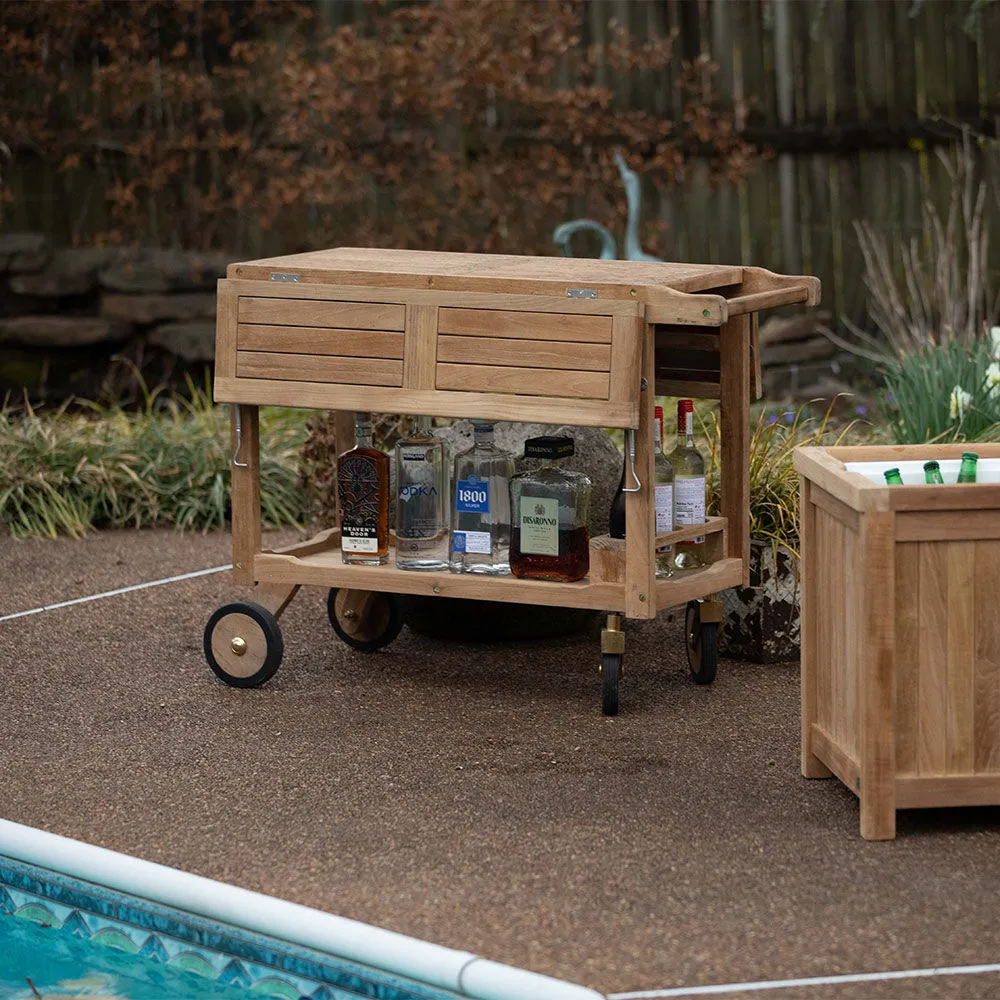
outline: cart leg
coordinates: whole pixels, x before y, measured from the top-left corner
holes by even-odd
[[[600,670],[602,677],[602,714],[607,715],[617,715],[619,708],[619,683],[622,671],[622,664],[625,645],[625,636],[621,629],[622,615],[610,612],[607,617],[607,627],[601,631],[601,648],[602,656]]]
[[[232,462],[231,467],[232,546],[233,552],[233,577],[236,584],[249,585],[254,584],[253,565],[261,546],[259,431],[258,420],[258,407],[237,403],[232,409],[231,424]]]
[[[277,620],[300,589],[300,585],[258,583],[254,589],[252,599],[270,612]]]

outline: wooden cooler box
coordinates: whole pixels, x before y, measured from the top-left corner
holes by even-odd
[[[1000,804],[1000,460],[1000,443],[910,446],[801,448],[794,455],[801,486],[802,602],[802,773],[811,779],[836,775],[859,797],[861,834],[869,840],[895,837],[896,809]],[[903,465],[905,483],[922,481],[922,461],[941,460],[947,485],[884,485],[883,469]],[[976,484],[954,485],[954,468],[965,450],[978,452],[980,469]]]

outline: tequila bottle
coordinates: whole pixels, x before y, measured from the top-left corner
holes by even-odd
[[[388,519],[389,485],[389,457],[373,446],[373,427],[369,413],[358,412],[355,417],[356,446],[338,457],[337,470],[338,503],[340,518],[342,560],[347,564],[382,565],[388,561],[389,540]]]
[[[888,485],[902,485],[903,481],[898,467],[885,470],[884,475],[885,480]]]
[[[655,530],[657,534],[668,533],[674,529],[674,500],[673,496],[674,484],[674,470],[663,449],[663,408],[656,405],[654,412],[654,494]],[[666,577],[672,575],[674,554],[672,544],[656,549],[655,555],[656,577]]]
[[[584,578],[589,570],[589,536],[588,519],[592,482],[586,475],[557,467],[555,460],[574,455],[574,443],[571,437],[537,437],[525,441],[524,457],[543,459],[541,468],[516,474],[510,481],[510,507],[512,514],[512,538],[510,548],[510,567],[515,577],[572,582]]]
[[[943,484],[944,482],[940,469],[939,461],[934,460],[924,463],[925,479],[926,484]]]
[[[509,482],[514,473],[513,458],[493,443],[493,423],[477,420],[474,424],[474,445],[455,458],[452,484],[450,566],[451,571],[498,575],[509,574],[510,521]]]
[[[444,444],[431,433],[429,416],[417,417],[412,433],[397,443],[395,450],[397,482],[396,517],[396,566],[408,570],[440,570],[448,568],[447,472]]]
[[[977,471],[978,454],[967,452],[962,455],[961,465],[957,480],[957,483],[975,483]]]
[[[677,528],[705,522],[706,483],[704,461],[694,444],[693,429],[693,400],[681,398],[678,402],[677,431],[677,444],[668,457],[674,473],[674,524]],[[676,570],[683,571],[699,568],[705,565],[705,535],[691,540],[677,543],[674,564]]]

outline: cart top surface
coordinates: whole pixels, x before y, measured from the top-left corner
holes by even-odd
[[[745,269],[738,265],[643,262],[582,258],[504,255],[389,249],[341,247],[231,264],[228,271],[229,278],[269,280],[273,271],[295,273],[302,282],[349,283],[374,281],[395,286],[426,287],[428,278],[460,279],[497,286],[496,290],[517,291],[520,282],[556,282],[631,288],[670,289],[682,292],[695,292],[741,284]]]

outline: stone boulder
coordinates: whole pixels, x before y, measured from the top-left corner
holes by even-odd
[[[111,293],[103,295],[101,302],[101,315],[108,319],[140,324],[149,324],[168,321],[182,322],[203,319],[214,318],[216,310],[216,296],[214,292],[187,292],[172,294],[143,294],[131,295]]]
[[[160,348],[186,361],[196,363],[205,363],[214,361],[216,334],[215,322],[193,321],[166,323],[156,327],[147,336],[147,344]]]
[[[117,248],[87,248],[66,248],[58,250],[40,270],[18,274],[10,278],[9,287],[17,295],[60,298],[87,294],[97,288],[97,273],[109,266],[123,253]]]
[[[52,253],[51,246],[47,238],[42,233],[22,232],[0,234],[0,272],[8,272],[15,273],[38,270],[46,264]]]
[[[76,347],[124,340],[130,332],[129,326],[102,319],[86,317],[52,316],[29,315],[0,319],[0,343],[11,343],[34,347]]]
[[[215,289],[216,279],[224,277],[230,258],[222,255],[166,250],[145,249],[130,253],[101,271],[99,278],[102,286],[113,291],[128,293],[156,293]]]

